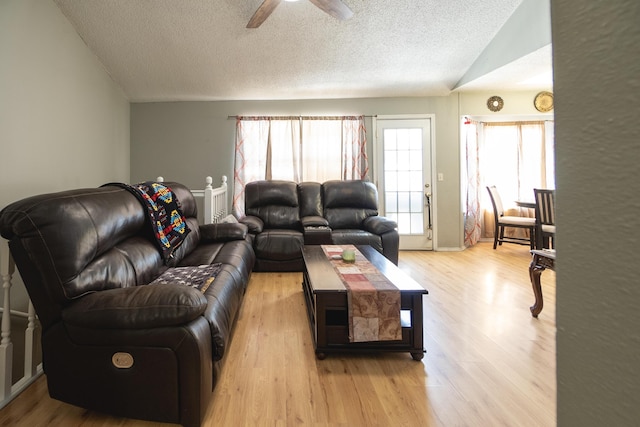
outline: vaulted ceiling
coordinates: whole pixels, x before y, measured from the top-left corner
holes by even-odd
[[[302,99],[407,96],[442,96],[457,90],[520,90],[549,87],[551,83],[551,45],[527,47],[511,59],[508,47],[495,43],[495,38],[525,0],[342,0],[355,13],[349,20],[341,21],[329,16],[307,0],[280,3],[260,28],[248,29],[246,25],[263,0],[54,0],[85,42],[132,101]],[[505,53],[505,64],[485,53],[492,46],[500,54]]]

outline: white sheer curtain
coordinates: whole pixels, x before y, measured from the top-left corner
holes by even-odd
[[[516,205],[516,200],[533,201],[533,188],[555,188],[554,149],[553,121],[527,122],[509,122],[485,123],[466,120],[463,125],[467,161],[466,176],[465,224],[465,245],[469,246],[475,244],[479,237],[477,232],[478,228],[482,229],[481,237],[493,237],[493,210],[486,186],[496,185],[507,214],[529,216],[533,213]]]
[[[268,179],[288,180],[297,182],[308,181],[322,182],[334,179],[365,179],[368,174],[368,162],[366,152],[366,132],[364,124],[364,117],[340,116],[342,117],[237,117],[236,134],[233,211],[239,217],[244,216],[244,188],[247,182]]]

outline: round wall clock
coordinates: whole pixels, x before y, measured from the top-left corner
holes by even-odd
[[[489,98],[488,97],[487,104],[488,109],[494,112],[500,111],[503,107],[504,106],[504,102],[502,98],[498,96],[493,96]]]
[[[534,101],[534,105],[536,109],[540,112],[546,112],[550,111],[554,108],[553,101],[553,95],[551,92],[543,91],[535,95]]]

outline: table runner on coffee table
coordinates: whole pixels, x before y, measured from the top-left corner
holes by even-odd
[[[389,341],[402,339],[402,329],[400,321],[400,290],[381,273],[375,267],[354,245],[321,245],[324,251],[347,290],[349,327],[349,342]],[[356,259],[355,263],[348,263],[337,257],[346,249],[354,250]]]

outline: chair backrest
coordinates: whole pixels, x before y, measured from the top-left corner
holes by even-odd
[[[493,204],[494,213],[496,221],[500,217],[504,215],[504,210],[500,196],[498,191],[495,186],[487,186],[487,189],[491,198],[492,206]]]
[[[535,210],[536,222],[542,225],[555,225],[555,190],[549,189],[534,189],[535,203]]]

